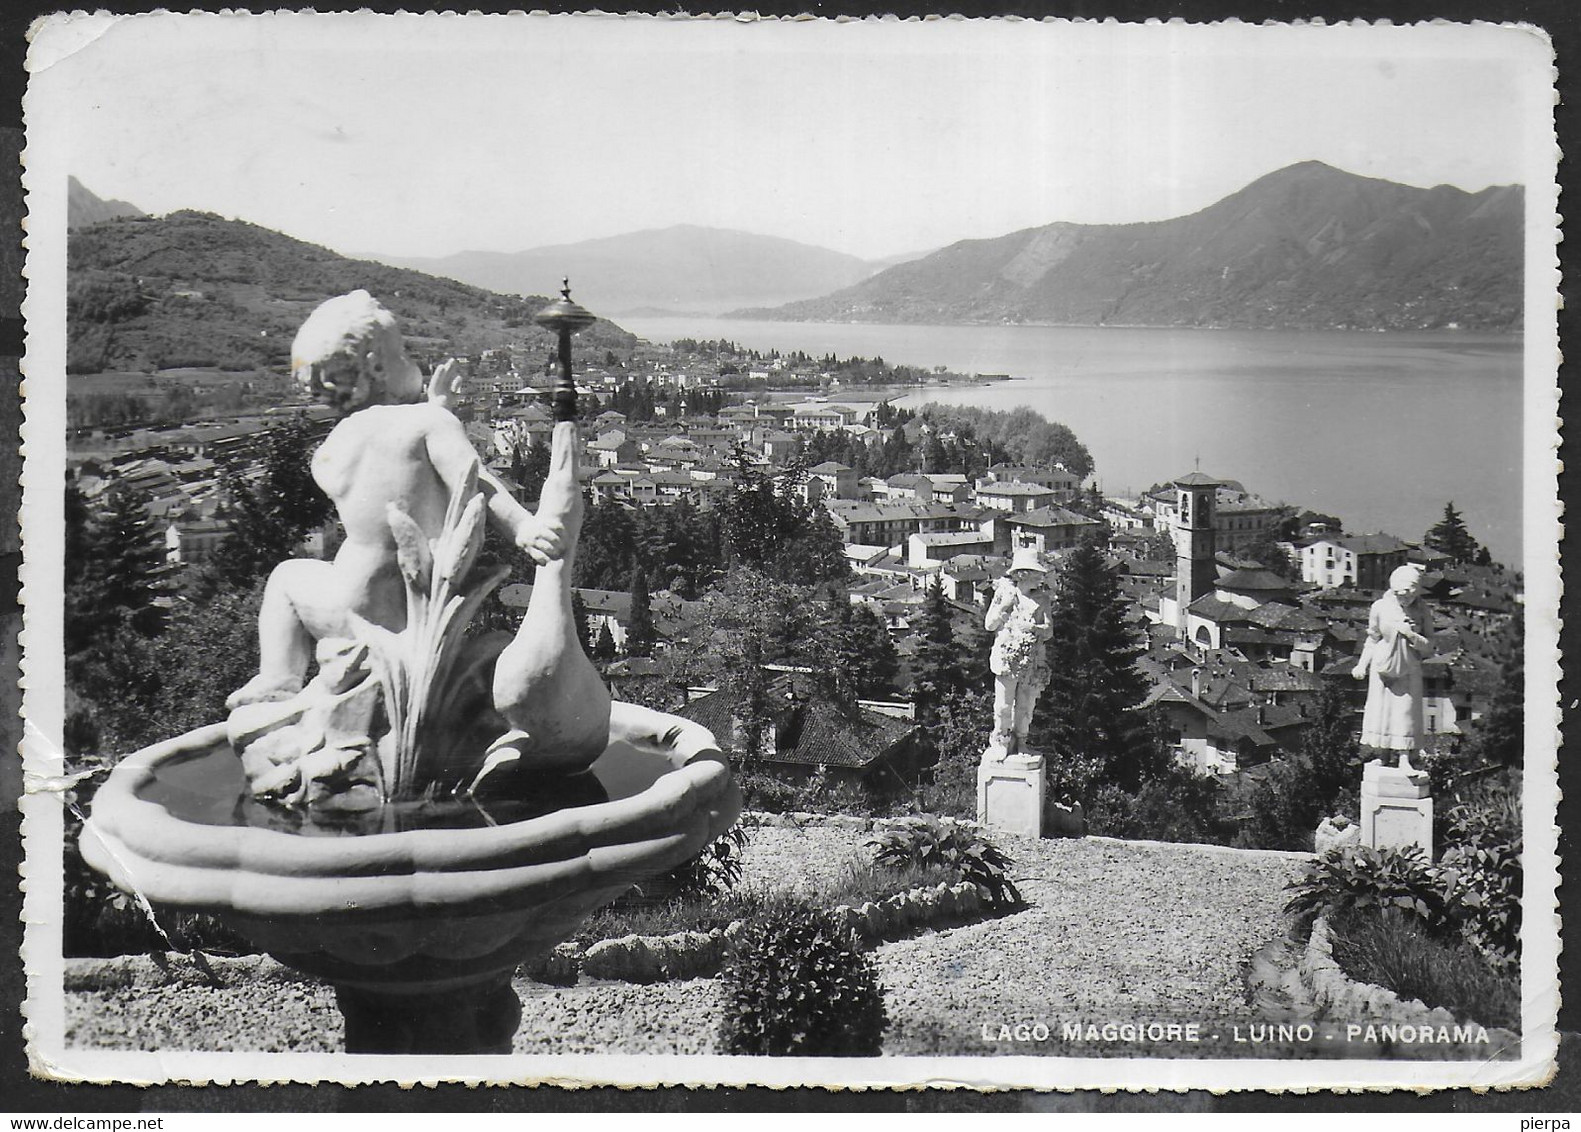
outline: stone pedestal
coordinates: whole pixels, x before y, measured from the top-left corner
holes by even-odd
[[[1365,765],[1360,797],[1362,844],[1376,848],[1420,847],[1428,859],[1432,858],[1433,804],[1427,775],[1421,771],[1406,771],[1374,759]]]
[[[1016,835],[1036,838],[1042,836],[1046,783],[1046,764],[1043,756],[1027,753],[1000,758],[986,752],[979,766],[977,785],[977,817],[979,822],[989,828]]]

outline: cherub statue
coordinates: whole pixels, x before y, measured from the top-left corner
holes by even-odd
[[[335,407],[343,416],[312,458],[312,477],[333,502],[346,534],[334,560],[292,559],[275,566],[266,586],[260,618],[260,671],[226,701],[228,707],[286,699],[300,691],[317,641],[353,637],[348,612],[395,632],[404,628],[407,608],[387,509],[392,505],[404,510],[430,539],[436,535],[454,489],[478,458],[460,422],[447,407],[459,381],[459,365],[451,360],[434,369],[425,401],[421,369],[408,358],[393,316],[364,289],[324,301],[306,320],[292,344],[292,371],[298,383]],[[518,503],[491,472],[480,468],[477,483],[487,499],[488,516],[511,542],[542,566],[563,553],[566,536],[563,516],[544,523]]]
[[[391,730],[377,741],[384,793],[392,779],[421,781],[410,760],[430,758],[453,785],[485,761],[476,736],[485,732],[489,769],[510,760],[532,769],[585,770],[607,742],[609,695],[577,641],[570,613],[569,560],[580,526],[583,499],[576,481],[576,425],[557,423],[539,515],[529,513],[481,463],[449,403],[460,382],[454,360],[437,367],[425,388],[420,370],[407,356],[392,314],[360,289],[322,303],[302,325],[293,344],[292,370],[298,382],[343,413],[311,462],[313,477],[334,503],[346,536],[333,561],[293,559],[276,566],[266,586],[259,620],[260,672],[229,698],[231,743],[241,752],[254,792],[301,801],[334,777],[372,784],[378,694]],[[539,566],[534,595],[515,640],[466,640],[464,615],[504,573],[467,585],[486,520]],[[428,692],[458,671],[465,674],[457,702],[430,703]],[[417,745],[420,734],[434,735],[443,752],[396,753]],[[303,684],[316,657],[319,673],[305,692]]]
[[[985,617],[985,627],[996,634],[990,657],[990,666],[995,678],[994,728],[987,754],[1001,759],[1024,751],[1036,702],[1050,676],[1044,645],[1052,633],[1041,588],[1047,572],[1032,546],[1016,549],[1008,575],[999,582]]]
[[[1408,563],[1395,569],[1389,579],[1389,591],[1371,605],[1366,643],[1351,676],[1369,681],[1360,740],[1364,746],[1399,752],[1399,768],[1411,772],[1409,753],[1419,747],[1423,733],[1423,661],[1433,652],[1431,616],[1422,594],[1423,566]]]

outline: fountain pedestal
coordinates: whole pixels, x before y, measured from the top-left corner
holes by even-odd
[[[261,950],[334,986],[345,1021],[348,1053],[507,1053],[522,1010],[509,981],[517,967],[568,938],[590,913],[636,884],[692,858],[735,823],[741,801],[727,762],[706,728],[667,714],[616,701],[611,710],[609,747],[593,767],[609,800],[568,806],[522,820],[464,828],[421,828],[343,836],[316,836],[247,824],[238,817],[243,778],[221,723],[135,753],[118,765],[98,792],[80,842],[83,858],[122,888],[158,906],[216,913]],[[228,771],[225,790],[207,794],[195,767],[207,760]]]
[[[522,1006],[506,975],[462,987],[436,991],[402,993],[351,986],[336,986],[336,1002],[345,1022],[345,1046],[347,1053],[414,1054],[508,1054],[522,1015]]]

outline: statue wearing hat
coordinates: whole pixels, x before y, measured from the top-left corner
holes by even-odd
[[[1043,587],[1047,572],[1033,547],[1019,547],[1014,553],[1008,575],[999,582],[985,618],[985,627],[996,634],[989,662],[995,678],[994,727],[987,753],[989,757],[1001,759],[1023,751],[1035,705],[1050,676],[1045,647],[1051,631]]]

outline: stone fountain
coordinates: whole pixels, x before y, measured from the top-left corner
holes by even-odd
[[[707,730],[675,716],[612,700],[575,633],[568,583],[582,512],[569,338],[593,317],[571,300],[568,287],[537,316],[559,339],[552,465],[535,515],[481,466],[448,404],[458,380],[452,364],[437,368],[426,391],[388,312],[363,291],[329,300],[304,323],[292,350],[296,378],[345,414],[314,457],[313,476],[334,501],[348,537],[333,562],[285,561],[272,573],[260,615],[260,673],[229,699],[230,717],[123,759],[99,790],[81,839],[82,856],[125,890],[155,906],[214,912],[264,951],[335,986],[349,1053],[508,1053],[522,1009],[509,983],[515,968],[566,939],[590,913],[638,882],[689,860],[734,823],[740,800],[727,763]],[[472,633],[471,616],[508,571],[477,566],[488,522],[538,564],[533,597],[517,634]]]

